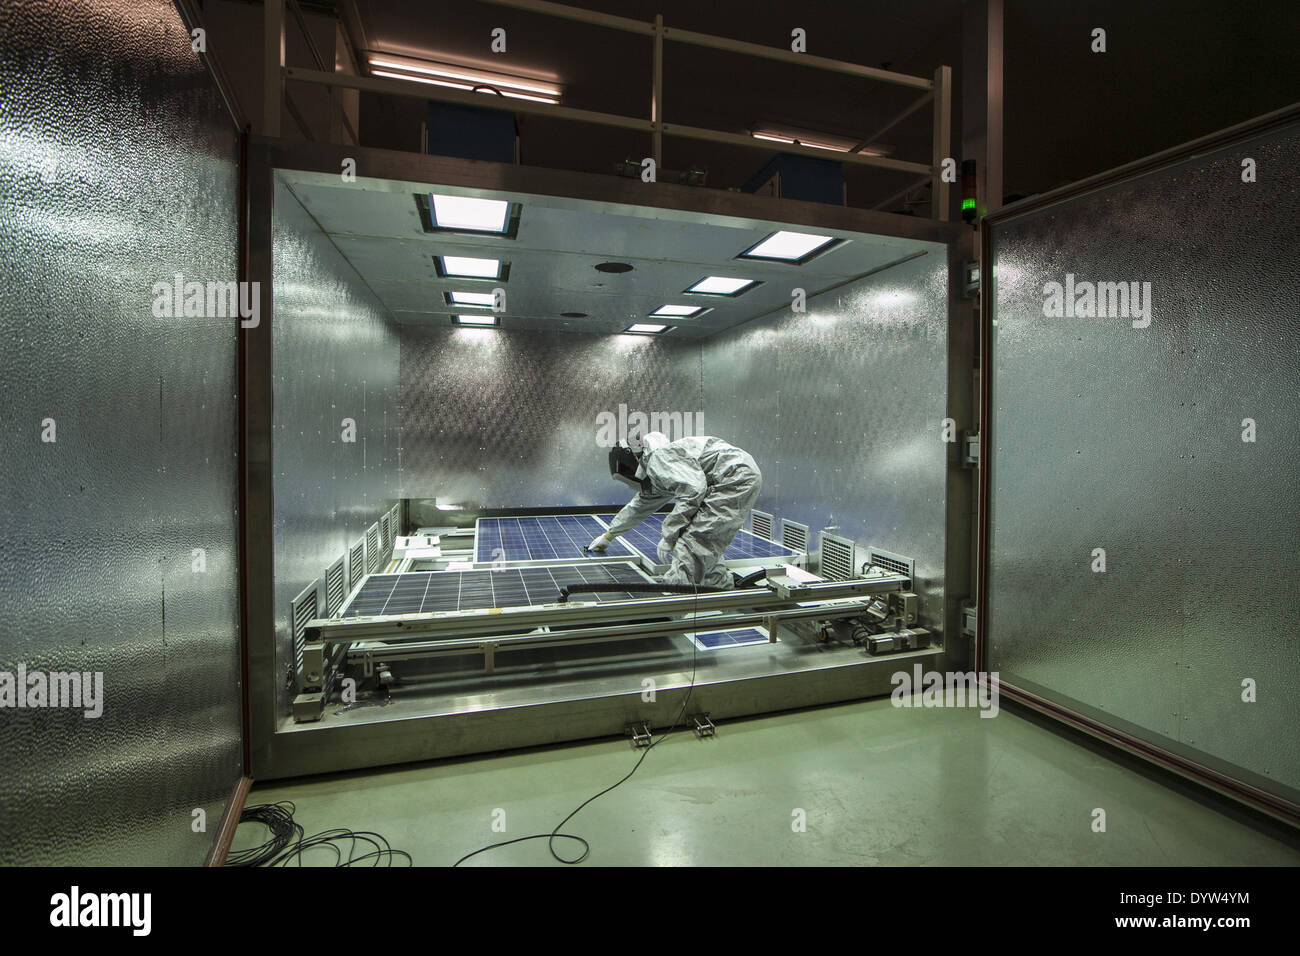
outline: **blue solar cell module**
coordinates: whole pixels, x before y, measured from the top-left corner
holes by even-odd
[[[585,557],[585,546],[605,529],[590,515],[562,515],[554,516],[480,519],[477,524],[476,547],[476,562],[544,560]],[[634,552],[616,540],[605,553],[610,556],[632,557]]]
[[[698,632],[694,635],[696,643],[705,649],[714,650],[727,647],[742,646],[751,644],[768,643],[768,637],[753,627],[735,630],[708,632]]]
[[[574,566],[427,572],[370,575],[340,616],[346,617],[475,610],[484,608],[529,606],[557,602],[562,588],[579,583],[645,584],[647,579],[628,564],[592,564]],[[605,602],[631,599],[639,596],[628,591],[575,595],[575,600]]]
[[[788,557],[796,554],[792,549],[759,537],[741,528],[724,554],[724,560]],[[657,560],[657,548],[662,535],[663,514],[652,514],[636,527],[623,536],[636,548],[653,561]],[[608,524],[615,515],[601,515]]]

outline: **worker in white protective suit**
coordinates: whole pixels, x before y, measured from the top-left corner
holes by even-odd
[[[730,589],[734,586],[731,573],[720,560],[745,520],[761,489],[762,475],[753,458],[746,452],[716,437],[696,436],[670,441],[662,433],[650,432],[636,445],[615,447],[610,454],[611,476],[639,489],[635,497],[615,516],[607,531],[590,542],[589,551],[604,551],[615,537],[630,530],[669,501],[676,499],[675,507],[663,520],[658,559],[669,567],[660,579],[665,583]]]

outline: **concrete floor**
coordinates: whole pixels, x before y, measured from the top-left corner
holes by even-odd
[[[963,709],[899,709],[882,699],[721,724],[711,741],[681,729],[651,752],[633,778],[582,811],[565,829],[591,841],[588,865],[1300,865],[1300,844],[1279,828],[1250,826],[1235,813],[1154,779],[1140,767],[1111,759],[1004,708],[992,720]],[[625,775],[640,755],[625,741],[604,741],[254,786],[248,805],[291,799],[308,834],[335,827],[378,831],[422,865],[447,865],[482,845],[551,829],[582,801]],[[483,853],[464,865],[554,865],[543,839]],[[236,849],[262,841],[260,826],[244,825],[236,836]],[[1106,810],[1106,833],[1092,832],[1093,808]],[[493,832],[493,812],[504,809],[506,832]],[[793,830],[796,809],[804,810],[806,832]],[[332,866],[333,856],[323,853],[304,862]],[[560,841],[559,852],[576,856],[576,844]]]

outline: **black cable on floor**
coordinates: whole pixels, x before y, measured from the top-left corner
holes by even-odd
[[[382,835],[369,831],[353,831],[341,828],[329,830],[307,837],[304,828],[293,820],[296,806],[289,801],[244,808],[239,823],[251,822],[264,824],[271,832],[271,839],[259,846],[230,853],[225,864],[233,867],[286,866],[295,860],[300,867],[305,851],[323,847],[333,851],[335,858],[334,867],[346,867],[369,862],[371,866],[392,865],[393,857],[403,857],[410,866],[413,860],[408,852],[393,849]],[[374,848],[360,856],[356,855],[358,844]],[[348,853],[345,860],[342,847],[346,841]]]
[[[615,789],[632,777],[653,748],[664,741],[677,727],[693,693],[696,676],[698,649],[692,641],[692,672],[690,684],[681,706],[668,730],[646,747],[634,766],[626,775],[613,784],[588,798],[570,813],[549,833],[535,834],[488,845],[463,856],[453,864],[453,868],[476,855],[506,846],[538,839],[548,839],[548,851],[557,862],[571,865],[583,862],[590,853],[591,845],[585,838],[574,834],[560,833],[561,829],[586,806]],[[557,838],[573,840],[582,846],[582,853],[574,858],[566,858],[556,851],[555,842]],[[691,627],[693,631],[698,619],[698,598],[701,588],[695,587],[694,591],[696,599],[692,614]],[[712,588],[702,588],[709,591],[716,590]]]

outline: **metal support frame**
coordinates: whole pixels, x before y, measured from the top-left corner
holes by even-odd
[[[944,180],[942,173],[942,163],[950,157],[951,137],[951,67],[941,66],[935,71],[934,84],[933,139],[932,143],[933,157],[933,172],[931,202],[931,217],[946,222],[949,218],[950,201],[949,203],[950,184]]]
[[[314,62],[319,70],[328,72],[327,65],[313,38],[298,0],[287,0],[289,6]],[[347,114],[342,98],[331,90],[330,100],[332,105],[340,115],[343,127],[354,144],[359,145],[360,139]]]
[[[758,589],[580,605],[557,604],[464,612],[446,612],[311,620],[305,627],[302,670],[304,691],[295,703],[294,711],[302,720],[317,720],[331,682],[346,659],[370,666],[377,653],[386,661],[482,653],[485,674],[494,673],[497,652],[621,642],[683,633],[693,628],[699,611],[738,611],[707,617],[709,628],[731,628],[761,624],[767,628],[772,643],[781,622],[810,619],[826,620],[860,615],[877,595],[900,591],[911,584],[905,575],[884,575],[871,578],[812,584],[775,590]]]
[[[791,588],[788,596],[760,588],[693,594],[604,603],[558,604],[499,609],[498,614],[479,611],[313,619],[305,624],[305,640],[336,644],[371,638],[391,643],[411,641],[431,637],[458,637],[496,635],[504,631],[536,628],[563,622],[566,626],[634,621],[679,614],[740,609],[786,609],[792,602],[825,601],[866,597],[901,589],[912,580],[906,575],[884,574],[873,577],[802,585]]]
[[[378,656],[387,662],[410,659],[425,659],[439,656],[484,653],[486,673],[492,673],[495,654],[508,651],[586,645],[678,635],[706,624],[710,631],[762,625],[769,630],[769,643],[776,643],[775,631],[780,622],[800,620],[833,620],[860,615],[866,611],[871,601],[863,600],[770,612],[764,611],[712,616],[700,622],[684,616],[671,620],[627,625],[614,623],[578,629],[516,635],[423,641],[382,641],[382,648],[365,641],[347,648],[336,660],[361,661]],[[329,658],[336,641],[315,642],[322,661]]]
[[[261,132],[265,136],[278,137],[281,132],[281,108],[284,96],[285,38],[284,0],[264,0],[263,110]]]
[[[652,140],[652,155],[657,171],[662,165],[662,120],[663,104],[662,65],[664,30],[662,14],[656,14],[654,24],[652,97],[651,108],[651,121],[653,125]]]
[[[223,65],[216,55],[210,50],[199,55],[211,72],[213,79],[237,129],[242,133],[247,129],[248,121],[235,94],[233,85]],[[199,29],[207,30],[198,0],[176,0],[175,5],[188,31]]]
[[[662,45],[666,40],[867,79],[923,91],[925,95],[901,112],[872,138],[841,154],[799,144],[782,144],[779,151],[840,162],[920,175],[932,184],[932,219],[948,220],[948,184],[942,180],[942,161],[949,157],[951,137],[951,67],[941,66],[930,79],[703,33],[666,27],[660,14],[651,23],[540,0],[478,0],[484,2],[649,37],[653,40],[650,118],[645,119],[522,100],[511,100],[510,109],[515,112],[648,132],[651,138],[651,155],[657,167],[662,165],[662,140],[665,135],[770,151],[770,143],[745,135],[664,122]],[[287,79],[330,86],[467,105],[484,105],[480,94],[402,80],[286,67],[284,60],[284,0],[265,0],[265,135],[279,136],[280,107]],[[932,156],[929,164],[868,155],[862,152],[874,139],[917,110],[932,102],[934,115]],[[898,194],[875,209],[894,201]]]

